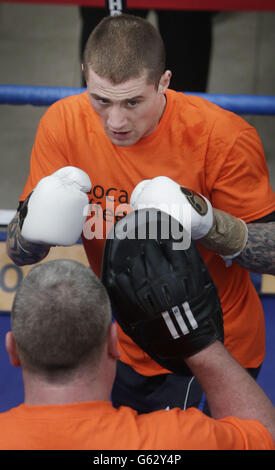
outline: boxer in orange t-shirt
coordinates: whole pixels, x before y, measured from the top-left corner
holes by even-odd
[[[122,16],[106,19],[93,31],[84,54],[83,70],[87,81],[87,92],[61,100],[50,107],[40,121],[31,157],[30,173],[21,197],[20,209],[11,223],[8,232],[8,250],[11,257],[17,264],[32,264],[44,258],[52,245],[59,244],[46,238],[53,225],[48,223],[44,231],[45,209],[35,218],[36,224],[43,228],[46,239],[24,238],[20,231],[24,222],[25,208],[27,204],[23,203],[41,179],[66,166],[76,167],[84,171],[91,180],[90,201],[91,205],[82,235],[83,244],[92,267],[99,277],[105,236],[113,223],[128,212],[131,192],[140,181],[162,175],[205,196],[215,209],[221,209],[244,221],[248,229],[247,245],[228,267],[216,251],[207,249],[198,241],[198,245],[218,288],[224,315],[225,345],[232,354],[245,368],[257,371],[265,356],[264,316],[260,300],[250,280],[249,271],[274,274],[275,244],[273,235],[274,231],[275,195],[269,183],[268,171],[261,142],[254,128],[239,117],[199,97],[185,95],[168,89],[171,72],[166,70],[163,44],[153,26],[140,18]],[[160,408],[164,399],[153,396],[150,401],[146,389],[170,389],[170,381],[174,380],[168,406],[182,406],[196,382],[185,382],[186,394],[182,392],[185,378],[169,374],[142,351],[119,328],[119,344],[121,355],[113,397],[116,404],[130,404],[140,411]],[[59,231],[69,232],[57,216]],[[58,194],[53,205],[58,210]],[[70,205],[71,218],[76,217]]]

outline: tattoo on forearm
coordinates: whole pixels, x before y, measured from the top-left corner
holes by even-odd
[[[40,261],[46,257],[49,251],[50,247],[47,245],[41,245],[32,243],[25,240],[21,235],[20,230],[20,226],[19,213],[17,212],[15,216],[10,223],[8,227],[7,234],[7,250],[8,254],[15,264],[19,266],[28,265],[36,263]]]
[[[270,222],[266,223],[252,223],[248,224],[248,241],[246,246],[242,253],[234,261],[245,269],[255,272],[265,274],[275,274],[275,222]]]

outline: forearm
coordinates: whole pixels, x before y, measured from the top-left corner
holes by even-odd
[[[7,252],[9,256],[13,261],[16,265],[20,266],[33,264],[38,262],[44,259],[47,255],[49,253],[50,247],[49,245],[36,244],[26,241],[22,236],[20,232],[19,219],[19,214],[18,211],[8,226],[7,235]]]
[[[186,360],[186,362],[198,380],[206,394],[212,417],[215,419],[220,419],[230,416],[234,416],[243,419],[259,420],[267,428],[275,441],[275,408],[264,392],[253,378],[237,362],[227,351],[223,345],[217,341],[207,348]]]
[[[245,248],[239,256],[233,260],[242,267],[253,272],[256,272],[264,274],[275,274],[275,222],[269,222],[267,223],[253,223],[247,224],[248,230],[248,240]]]

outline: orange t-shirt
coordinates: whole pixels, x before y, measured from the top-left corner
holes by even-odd
[[[142,180],[162,175],[166,175],[182,185],[194,189],[207,197],[214,207],[228,212],[248,222],[264,216],[275,210],[275,195],[270,185],[267,167],[261,142],[255,129],[237,115],[224,110],[202,98],[168,90],[166,109],[156,130],[130,147],[117,147],[107,137],[97,115],[91,106],[86,92],[63,99],[50,106],[40,121],[32,152],[30,173],[21,197],[23,201],[41,178],[66,165],[72,165],[87,171],[93,186],[90,197],[95,210],[85,224],[83,242],[91,267],[99,276],[105,236],[114,222],[123,216],[134,186]],[[234,263],[227,269],[220,256],[199,247],[218,289],[224,315],[225,345],[235,358],[245,367],[258,367],[263,360],[265,353],[265,335],[264,316],[260,300],[250,280],[249,272]],[[165,371],[135,345],[119,328],[119,341],[121,352],[121,360],[135,368],[140,374],[153,375]]]
[[[116,409],[107,401],[97,401],[60,405],[31,406],[22,405],[0,414],[0,450],[7,450],[136,450],[157,450],[161,449],[180,450],[207,449],[220,450],[274,450],[273,440],[267,429],[259,421],[243,420],[232,417],[214,421],[193,407],[185,411],[176,408],[168,411],[162,410],[147,414],[138,415],[137,412],[127,407]]]

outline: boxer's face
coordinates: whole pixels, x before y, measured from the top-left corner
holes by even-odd
[[[149,135],[156,129],[165,107],[165,93],[170,81],[171,72],[166,70],[161,79],[157,90],[153,84],[148,84],[146,72],[138,78],[131,79],[123,83],[116,85],[104,78],[100,77],[90,69],[87,81],[87,90],[90,102],[92,106],[98,115],[103,126],[106,134],[113,144],[120,146],[131,146],[140,140],[140,139]]]

